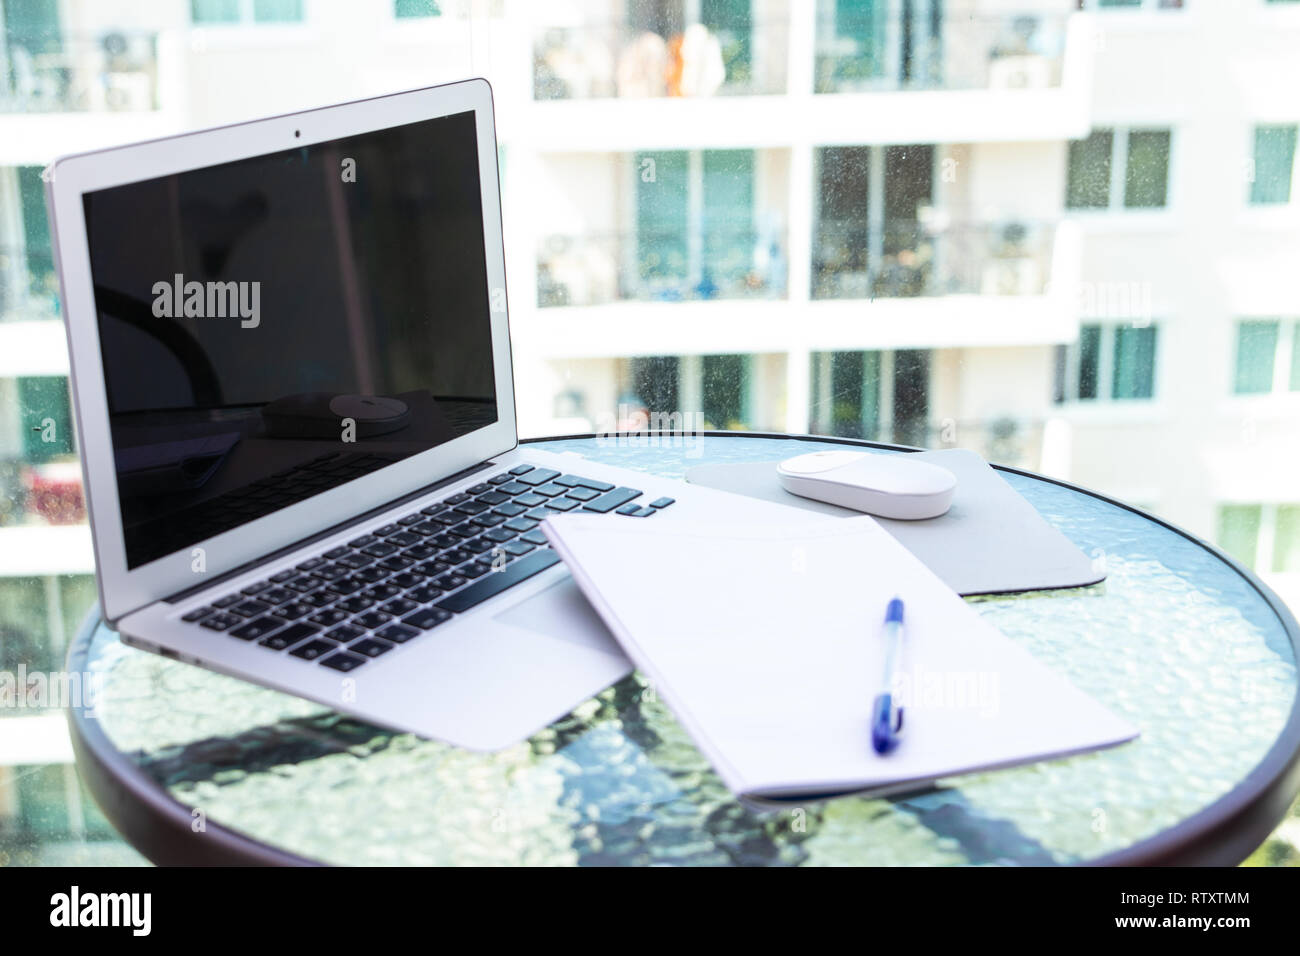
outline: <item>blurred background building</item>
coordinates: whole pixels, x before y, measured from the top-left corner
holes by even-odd
[[[56,155],[478,75],[493,81],[498,117],[520,432],[528,436],[642,427],[648,414],[683,413],[714,428],[807,432],[934,447],[970,446],[992,460],[1048,473],[1123,498],[1221,545],[1300,607],[1300,290],[1291,273],[1300,255],[1300,208],[1294,190],[1300,80],[1300,1],[1274,0],[275,0],[0,0],[0,672],[59,670],[67,643],[95,596],[67,381],[67,358],[43,194],[42,170]],[[59,711],[0,710],[0,863],[132,859],[79,790]],[[1270,854],[1296,858],[1295,817]]]

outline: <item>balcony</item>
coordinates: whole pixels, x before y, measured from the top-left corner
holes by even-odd
[[[1056,223],[1026,222],[933,225],[928,227],[917,221],[887,223],[874,231],[856,223],[822,222],[814,241],[812,291],[813,299],[868,299],[930,297],[968,294],[984,296],[1035,296],[1045,294],[1050,277],[1056,230]]]
[[[914,12],[908,17],[897,2],[877,5],[873,11],[856,17],[819,17],[815,63],[815,91],[820,94],[888,92],[904,90],[1028,90],[1060,87],[1064,71],[1068,14],[965,14],[949,9],[947,17],[933,18],[916,3],[910,7]]]
[[[707,26],[696,22],[683,28],[637,29],[625,22],[610,21],[597,24],[541,28],[534,41],[534,99],[543,100],[622,98],[686,98],[784,93],[786,86],[786,50],[788,25],[784,20]]]
[[[590,236],[550,236],[540,243],[537,268],[539,308],[600,305],[618,302],[674,302],[720,300],[768,300],[785,298],[787,278],[784,235],[761,235],[757,229],[735,229],[689,237],[685,232],[638,232]]]
[[[97,35],[42,34],[34,36],[8,35],[0,52],[0,113],[125,112],[144,112],[158,109],[158,74],[157,35],[110,32]]]

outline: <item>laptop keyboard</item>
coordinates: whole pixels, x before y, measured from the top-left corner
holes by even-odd
[[[647,518],[675,502],[662,497],[645,505],[635,503],[642,491],[551,469],[521,464],[312,558],[185,614],[181,620],[311,663],[348,673],[560,562],[537,525],[545,516],[576,510]]]

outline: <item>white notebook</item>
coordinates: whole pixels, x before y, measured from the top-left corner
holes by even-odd
[[[762,527],[677,520],[667,511],[649,518],[559,515],[542,526],[588,600],[732,790],[741,796],[774,797],[911,789],[945,776],[1045,759],[1119,744],[1139,731],[996,630],[870,517],[812,522],[778,515]],[[870,744],[869,707],[882,685],[884,647],[880,632],[886,606],[896,594],[906,603],[905,653],[894,692],[903,696],[904,732],[896,750],[879,757]]]

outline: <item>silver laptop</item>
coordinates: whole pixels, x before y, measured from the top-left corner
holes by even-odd
[[[56,164],[48,185],[72,362],[72,377],[103,614],[132,645],[309,698],[379,724],[487,751],[519,741],[627,673],[631,666],[549,549],[539,524],[571,509],[605,514],[610,521],[676,520],[745,504],[744,499],[517,445],[492,98],[486,81],[473,80],[64,158]]]

